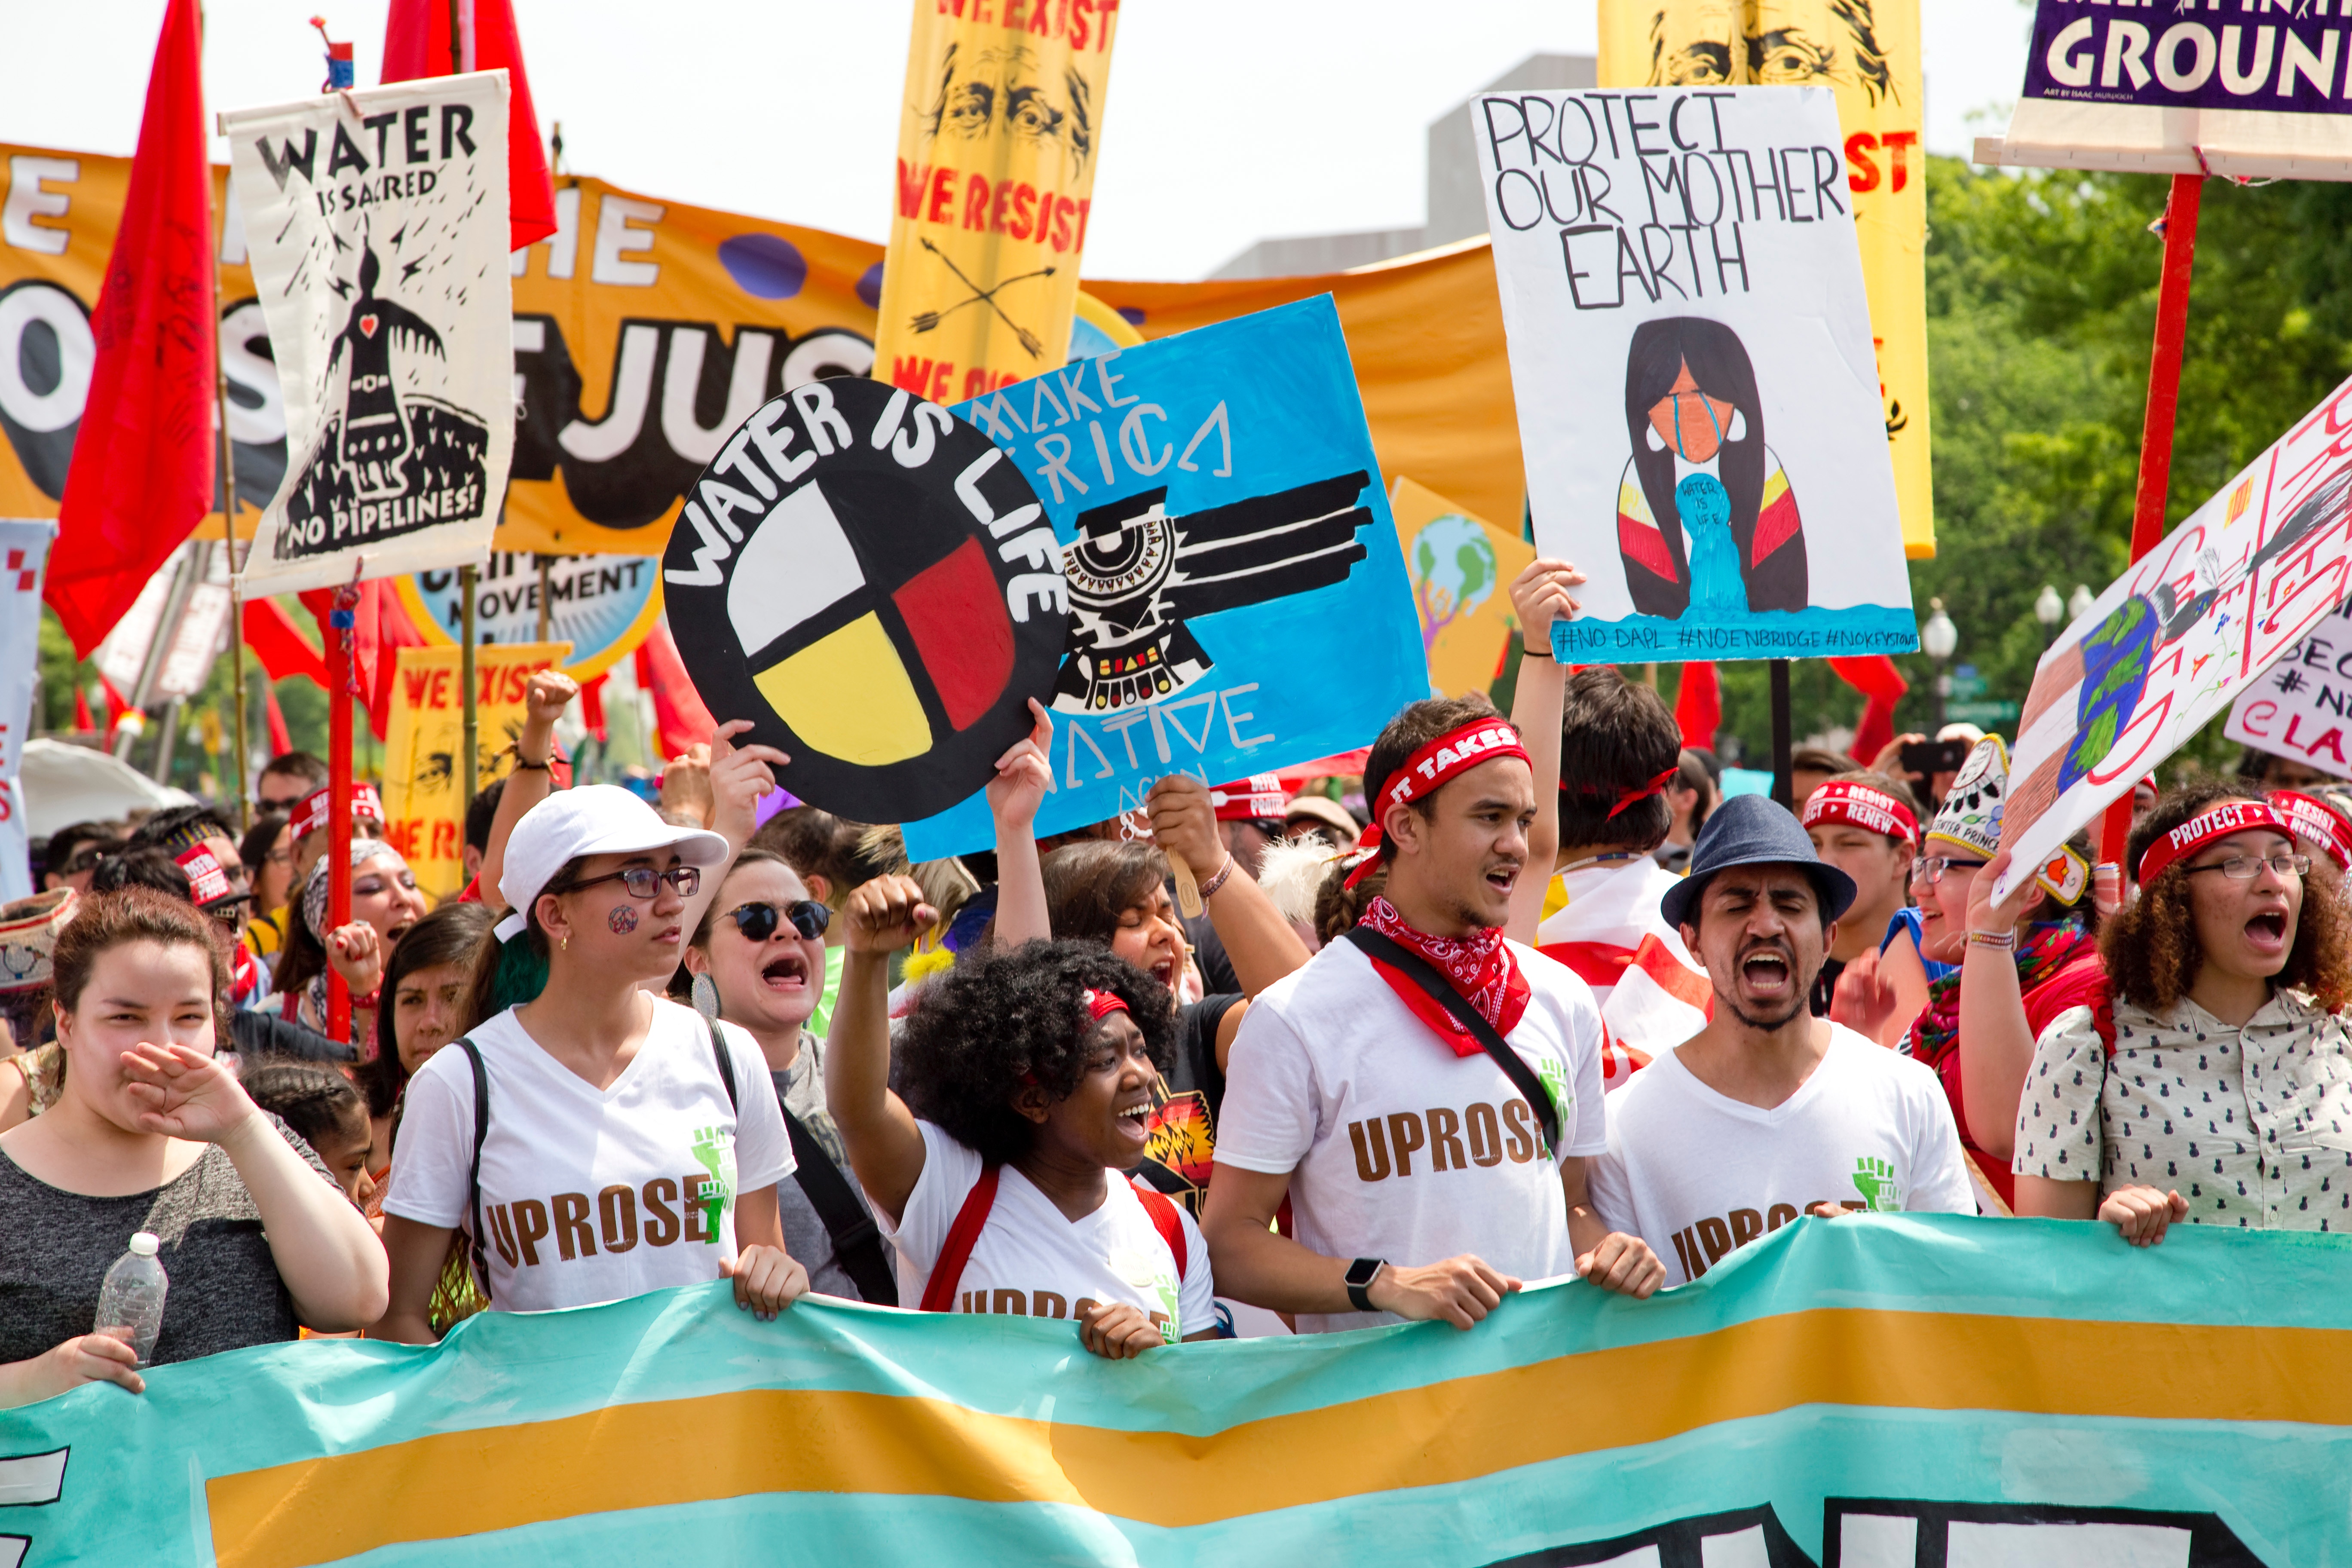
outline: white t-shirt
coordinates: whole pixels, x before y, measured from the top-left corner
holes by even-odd
[[[1206,1244],[1191,1216],[1174,1205],[1187,1246],[1181,1280],[1171,1249],[1126,1177],[1112,1171],[1106,1200],[1095,1212],[1073,1222],[1015,1167],[1003,1166],[992,1208],[968,1257],[950,1310],[1075,1319],[1081,1305],[1100,1301],[1129,1303],[1148,1312],[1170,1344],[1216,1326],[1212,1275]],[[920,1121],[926,1151],[925,1165],[895,1226],[877,1205],[875,1218],[896,1249],[900,1303],[910,1308],[920,1301],[956,1216],[985,1168],[980,1155],[934,1123]]]
[[[1676,1050],[1664,1052],[1612,1099],[1607,1151],[1588,1171],[1593,1205],[1612,1229],[1642,1237],[1665,1264],[1671,1285],[1696,1279],[1729,1252],[1825,1203],[1872,1212],[1978,1212],[1957,1129],[1941,1081],[1931,1069],[1834,1023],[1828,1052],[1801,1087],[1783,1103],[1768,1110],[1722,1096],[1691,1073]]]
[[[1294,1238],[1313,1252],[1337,1258],[1381,1257],[1401,1266],[1421,1266],[1468,1252],[1505,1273],[1528,1280],[1573,1274],[1574,1259],[1557,1162],[1541,1145],[1538,1120],[1499,1066],[1481,1050],[1463,1058],[1409,1008],[1358,947],[1338,941],[1260,995],[1244,1019],[1229,1058],[1215,1163],[1268,1174],[1288,1174]],[[1529,1063],[1552,1096],[1570,1156],[1598,1155],[1607,1146],[1600,1051],[1603,1027],[1588,984],[1563,965],[1516,942],[1511,949],[1532,992],[1528,1010],[1506,1041]],[[1347,1330],[1400,1321],[1389,1313],[1298,1314],[1300,1333]]]
[[[613,1085],[601,1092],[543,1050],[508,1010],[472,1031],[489,1082],[489,1113],[479,1181],[493,1306],[513,1311],[583,1306],[717,1279],[737,1251],[733,1216],[737,1193],[772,1185],[795,1169],[781,1111],[757,1045],[736,1025],[718,1026],[730,1055],[741,1110],[732,1110],[702,1020],[693,1010],[656,997],[651,1035]],[[474,1085],[466,1053],[453,1046],[436,1053],[409,1082],[383,1212],[432,1226],[471,1226],[467,1180],[474,1144]]]

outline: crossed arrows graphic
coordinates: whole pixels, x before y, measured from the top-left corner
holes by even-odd
[[[1017,323],[996,303],[995,295],[1005,287],[1032,278],[1052,276],[1055,269],[1052,266],[1001,280],[996,286],[983,290],[962,271],[954,261],[926,237],[920,237],[920,244],[942,261],[958,279],[972,291],[970,297],[943,311],[926,311],[916,314],[911,322],[913,331],[919,333],[933,331],[945,317],[972,303],[985,303],[1014,333],[1019,343],[1032,358],[1041,357],[1042,344],[1030,331]]]

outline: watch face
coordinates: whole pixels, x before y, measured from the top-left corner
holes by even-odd
[[[801,799],[862,821],[898,822],[940,813],[988,783],[997,756],[1031,732],[1027,698],[1047,694],[1065,644],[1067,597],[1058,546],[1025,478],[977,428],[898,389],[846,376],[806,384],[763,407],[729,441],[688,500],[665,557],[670,625],[690,677],[716,718],[753,720],[751,737],[791,754],[778,780]]]

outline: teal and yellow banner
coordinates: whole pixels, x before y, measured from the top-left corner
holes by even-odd
[[[781,1565],[863,1563],[1411,1565],[1617,1563],[1678,1568],[1978,1568],[2017,1563],[2269,1567],[2352,1562],[2352,1244],[2337,1237],[2176,1228],[2162,1247],[2137,1251],[2093,1224],[1879,1216],[1792,1223],[1683,1288],[1639,1304],[1575,1283],[1528,1291],[1469,1333],[1430,1323],[1323,1338],[1186,1344],[1115,1364],[1084,1353],[1068,1324],[1005,1317],[939,1317],[808,1300],[768,1324],[736,1310],[724,1283],[567,1313],[474,1318],[436,1349],[311,1341],[159,1369],[142,1397],[104,1384],[0,1416],[0,1561],[268,1568],[615,1563]]]

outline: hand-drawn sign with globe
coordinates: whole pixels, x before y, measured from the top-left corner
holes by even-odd
[[[1493,594],[1500,573],[1493,544],[1480,524],[1456,512],[1435,517],[1413,536],[1410,568],[1422,605],[1426,633],[1447,622],[1474,613]]]
[[[718,720],[752,719],[754,739],[792,755],[779,781],[801,799],[863,822],[898,822],[935,815],[985,785],[999,755],[1031,731],[1026,699],[1048,693],[1066,639],[1069,597],[1057,541],[1025,477],[985,435],[941,407],[869,379],[843,377],[807,383],[766,404],[735,431],[689,493],[663,561],[670,626],[695,687]]]

